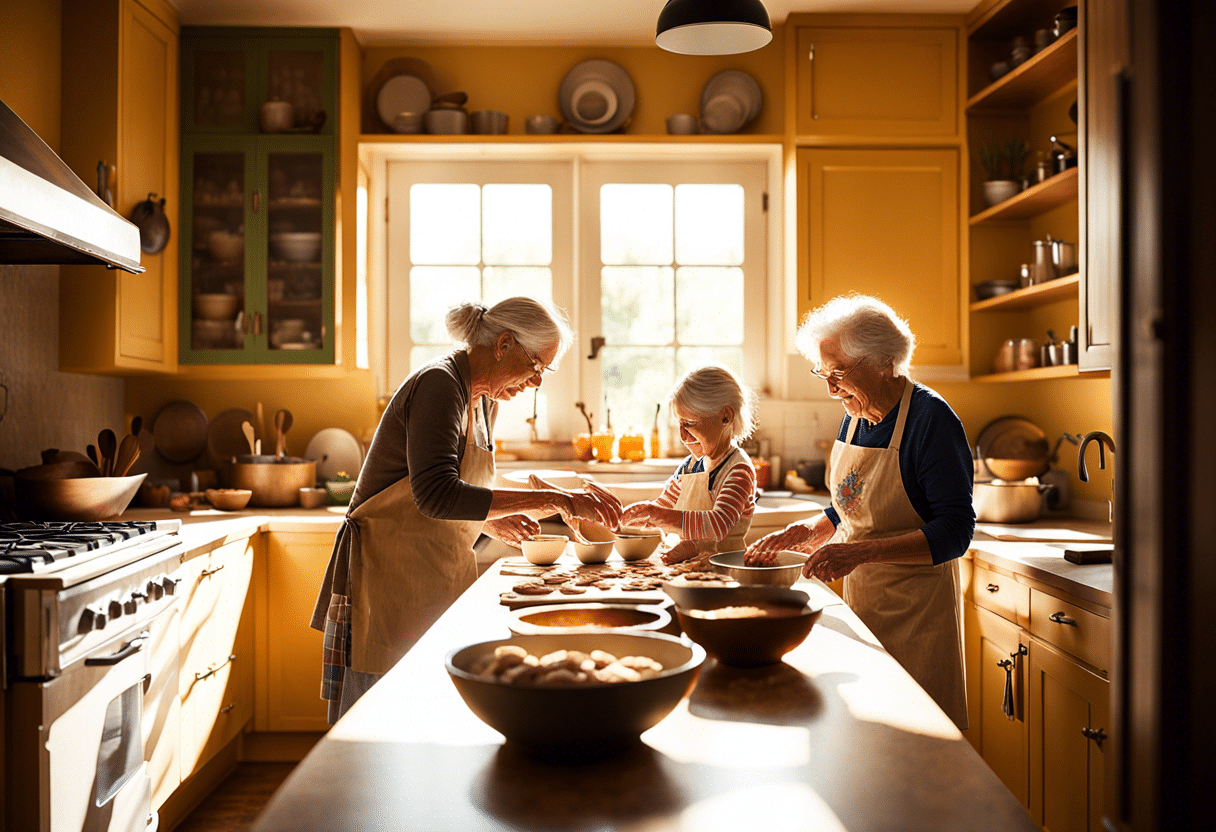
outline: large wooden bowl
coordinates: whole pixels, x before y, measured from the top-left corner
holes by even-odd
[[[444,664],[462,699],[480,719],[519,746],[534,750],[595,754],[620,749],[666,717],[693,687],[706,651],[668,635],[654,633],[584,632],[525,635],[475,644],[449,652]],[[517,645],[537,656],[564,649],[585,651],[604,650],[620,658],[632,655],[650,656],[665,667],[657,677],[640,681],[588,686],[552,686],[516,685],[482,677],[471,671],[483,657],[503,645]]]
[[[18,511],[29,519],[73,521],[96,521],[117,517],[125,511],[145,478],[146,474],[123,477],[87,477],[67,479],[29,479],[17,477],[14,482]]]
[[[803,642],[822,613],[822,607],[811,606],[808,594],[800,590],[763,586],[718,587],[693,587],[665,584],[664,589],[676,603],[676,616],[685,634],[721,663],[738,667],[754,667],[778,663],[789,652]],[[749,617],[705,617],[725,608],[743,608],[756,607],[768,611],[769,615]]]

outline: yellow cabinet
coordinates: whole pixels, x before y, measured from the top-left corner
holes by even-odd
[[[322,634],[309,626],[319,584],[333,547],[334,534],[272,532],[267,535],[266,573],[260,589],[257,623],[258,663],[255,729],[261,731],[324,731],[328,729],[326,702],[320,698],[322,644]]]
[[[60,370],[75,372],[104,373],[172,372],[176,367],[179,157],[178,58],[179,19],[176,10],[164,0],[62,0],[62,157],[82,180],[92,186],[98,181],[98,162],[104,162],[114,173],[108,184],[116,211],[125,216],[151,193],[163,198],[172,229],[168,245],[158,253],[140,255],[146,271],[138,276],[97,266],[62,266],[60,270]]]
[[[918,340],[916,365],[961,366],[963,362],[963,331],[959,252],[959,153],[953,149],[802,149],[798,151],[799,191],[799,317],[830,298],[853,291],[881,298],[907,319]]]
[[[1028,742],[1024,682],[1026,645],[1029,640],[1024,631],[1016,625],[984,609],[975,607],[971,618],[975,623],[975,666],[968,675],[974,678],[974,697],[969,715],[973,730],[978,725],[978,737],[972,740],[988,764],[1023,805],[1027,804],[1028,778]]]
[[[142,733],[144,757],[148,762],[148,773],[151,780],[152,808],[156,811],[180,784],[180,741],[181,709],[179,693],[179,669],[181,602],[169,607],[148,624],[149,639],[146,646],[149,673],[144,685]]]
[[[796,132],[801,136],[860,137],[929,137],[952,136],[958,132],[958,31],[952,28],[801,26],[796,29]]]
[[[251,585],[254,561],[254,540],[239,540],[188,560],[183,566],[183,580],[179,591],[184,596],[181,629],[181,667],[179,686],[182,701],[181,774],[183,780],[203,766],[252,719],[254,695],[253,607]]]
[[[1102,821],[1105,739],[1110,732],[1109,715],[1109,682],[1043,642],[1034,638],[1030,644],[1028,686],[1029,690],[1030,772],[1029,808],[1033,819],[1049,832],[1099,832],[1105,828]]]

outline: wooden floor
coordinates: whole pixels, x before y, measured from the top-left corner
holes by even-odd
[[[234,772],[177,827],[175,832],[245,832],[250,829],[265,803],[293,769],[295,763],[241,763]]]

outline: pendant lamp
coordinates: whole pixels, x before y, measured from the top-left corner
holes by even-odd
[[[734,54],[755,50],[767,45],[772,39],[770,19],[761,0],[668,0],[657,21],[656,43],[660,48],[681,54],[712,55]]]

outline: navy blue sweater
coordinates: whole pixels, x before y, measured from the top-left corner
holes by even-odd
[[[914,386],[899,455],[901,478],[910,503],[925,524],[921,528],[927,539],[935,565],[962,556],[970,543],[974,532],[975,516],[972,500],[973,464],[969,445],[963,425],[950,406],[933,390],[919,383]],[[898,403],[879,423],[873,424],[864,419],[860,420],[853,444],[861,447],[888,448],[899,412]],[[851,419],[847,413],[842,422],[837,439],[842,442],[846,440]],[[834,507],[828,507],[825,512],[834,525],[839,525],[840,519]]]

